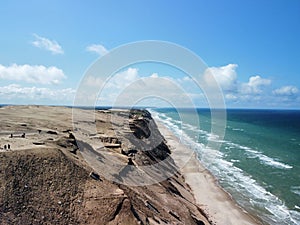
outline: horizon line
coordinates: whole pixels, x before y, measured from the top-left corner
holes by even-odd
[[[128,108],[137,109],[177,109],[174,107],[168,107],[164,106],[160,107],[148,106],[136,106],[132,107],[128,106],[108,106],[110,105],[103,106],[99,105],[93,106],[82,106],[66,105],[46,104],[0,104],[0,107],[9,106],[46,106],[59,107],[78,108],[105,108],[112,109],[110,108],[119,109],[130,109]],[[300,108],[262,108],[242,107],[233,107],[217,108],[213,108],[197,106],[195,109],[214,110],[280,110],[285,111],[283,110],[290,111],[300,111]],[[190,107],[176,107],[179,109],[193,109]]]

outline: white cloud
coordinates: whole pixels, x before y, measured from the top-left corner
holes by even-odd
[[[84,85],[86,85],[90,87],[99,87],[99,88],[104,84],[104,80],[100,77],[93,76],[90,76],[86,77],[84,81]]]
[[[56,67],[46,67],[42,65],[30,65],[26,64],[22,65],[13,64],[7,67],[0,64],[0,79],[6,80],[23,81],[27,82],[28,83],[51,84],[56,84],[60,83],[62,79],[66,78],[63,71],[60,69]]]
[[[178,83],[182,84],[183,85],[192,84],[193,83],[193,79],[188,76],[183,76],[185,77],[181,77],[176,79]]]
[[[103,45],[97,44],[94,44],[90,45],[86,47],[86,51],[93,52],[97,53],[98,55],[102,56],[108,53],[108,51]]]
[[[61,46],[54,40],[50,40],[44,37],[42,37],[36,34],[33,34],[34,38],[35,36],[35,41],[32,42],[32,44],[36,47],[49,51],[53,54],[63,54],[64,52]]]
[[[229,93],[225,95],[225,99],[232,101],[236,101],[238,98],[236,95]]]
[[[162,76],[157,73],[153,73],[147,77],[140,75],[138,68],[129,68],[112,76],[105,84],[104,88],[99,96],[94,95],[95,99],[97,97],[99,105],[125,105],[134,102],[139,102],[141,98],[142,103],[154,106],[167,106],[160,103],[164,102],[168,104],[175,102],[182,107],[191,107],[188,103],[190,100],[198,106],[208,106],[208,101],[205,95],[211,93],[204,93],[202,89],[195,84],[191,78],[184,76],[177,78],[166,76]],[[258,76],[251,76],[248,81],[243,83],[239,81],[236,71],[237,64],[230,64],[219,68],[213,66],[206,71],[206,84],[216,82],[208,76],[216,76],[219,83],[223,89],[223,95],[226,102],[230,107],[278,107],[290,104],[292,99],[295,106],[295,101],[300,102],[300,96],[295,94],[300,92],[295,86],[285,86],[272,92],[281,98],[273,96],[270,87],[272,80]],[[96,85],[95,93],[98,94],[99,88],[105,83],[101,78],[91,77],[85,81],[91,87],[89,91]],[[214,101],[220,101],[220,96],[215,98],[210,96],[210,103]],[[144,97],[149,95],[149,99]],[[293,98],[289,97],[293,94]]]
[[[192,81],[192,80],[189,76],[185,76],[185,78],[184,76],[182,80],[185,81]]]
[[[251,76],[247,82],[240,82],[238,78],[238,74],[236,72],[237,64],[230,64],[220,67],[211,67],[206,70],[203,77],[204,84],[209,85],[207,86],[213,88],[216,81],[221,87],[223,92],[224,98],[228,104],[248,105],[258,105],[268,101],[269,100],[267,93],[270,89],[266,88],[273,82],[269,79],[263,78],[260,76]]]
[[[155,102],[159,105],[163,98],[170,101],[180,103],[181,106],[186,106],[188,99],[197,98],[197,99],[201,98],[205,99],[202,95],[190,93],[187,91],[181,88],[177,81],[169,77],[160,77],[158,73],[153,73],[145,78],[141,76],[138,69],[131,67],[123,71],[114,74],[110,79],[105,81],[103,78],[95,76],[88,77],[84,80],[85,90],[82,91],[83,95],[81,96],[92,96],[94,99],[89,100],[92,104],[97,96],[99,105],[129,105],[134,102],[139,102],[139,99],[142,98],[143,104],[150,103],[154,106],[159,106],[154,104]],[[98,97],[97,95],[100,90],[102,90]]]
[[[154,78],[158,78],[158,74],[156,73],[154,73],[149,77]]]
[[[106,85],[106,87],[111,88],[120,89],[120,90],[125,88],[132,83],[140,78],[140,77],[138,73],[138,69],[136,68],[131,68],[131,67],[126,70],[115,74],[108,82]]]
[[[115,99],[121,91],[133,82],[140,78],[138,74],[138,68],[128,68],[128,69],[115,74],[107,79],[103,77],[90,74],[89,76],[85,77],[83,81],[83,85],[79,88],[77,97],[81,104],[94,104],[95,99],[99,93],[100,94],[100,98],[105,100],[105,105],[110,105],[113,99]],[[89,99],[87,101],[87,95]]]
[[[258,94],[262,93],[262,89],[260,89],[264,86],[267,86],[271,84],[271,80],[262,78],[259,76],[253,76],[249,78],[249,82],[247,83],[242,83],[240,88],[240,92],[243,94]]]
[[[118,94],[114,104],[119,105],[128,105],[137,104],[142,101],[152,102],[153,106],[157,106],[154,101],[149,101],[149,99],[160,99],[169,104],[176,106],[187,107],[191,107],[192,98],[191,94],[187,92],[183,89],[172,79],[164,77],[154,77],[148,76],[150,77],[144,77],[137,80],[133,82],[120,92]]]
[[[32,100],[36,101],[40,100],[57,101],[62,101],[71,100],[74,98],[75,90],[70,88],[54,90],[54,89],[34,87],[24,87],[17,84],[11,84],[9,85],[0,87],[0,99],[3,101],[8,100],[12,100],[17,101],[21,99],[23,100],[22,104],[25,99],[26,102]]]
[[[283,86],[283,87],[276,89],[273,91],[273,94],[283,96],[291,96],[296,95],[299,91],[297,87],[293,86]]]
[[[211,67],[207,69],[206,69],[205,73],[203,77],[206,84],[211,85],[213,86],[215,82],[216,81],[220,86],[223,90],[231,90],[236,88],[236,82],[237,76],[236,72],[237,64],[228,64],[228,65],[220,67]]]

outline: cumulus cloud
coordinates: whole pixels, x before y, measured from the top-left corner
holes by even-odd
[[[242,82],[238,79],[238,75],[236,71],[238,64],[229,64],[224,66],[218,67],[211,67],[206,70],[203,77],[204,84],[208,85],[208,88],[213,88],[216,82],[220,86],[223,92],[223,96],[227,103],[240,104],[244,105],[255,104],[259,104],[269,99],[267,93],[270,89],[268,87],[272,81],[257,75],[249,78],[248,82]]]
[[[261,94],[263,92],[263,88],[271,84],[271,80],[263,78],[260,76],[250,76],[248,83],[242,83],[238,81],[236,70],[238,66],[237,64],[227,64],[229,65],[218,67],[211,67],[206,70],[204,76],[204,80],[206,84],[210,85],[214,85],[213,77],[220,86],[224,92],[225,98],[229,100],[237,100],[237,98],[243,99],[246,95],[248,96]]]
[[[154,78],[158,78],[158,74],[157,73],[153,73],[150,77]]]
[[[264,86],[267,86],[271,84],[271,80],[270,79],[266,79],[262,78],[259,76],[253,76],[249,78],[249,82],[247,83],[242,83],[241,86],[240,92],[243,94],[258,94],[262,93],[262,89],[260,89]]]
[[[154,77],[148,76],[150,77],[144,77],[137,80],[129,85],[121,92],[119,94],[114,102],[115,105],[134,105],[144,101],[150,103],[149,99],[161,99],[166,103],[170,104],[174,106],[187,107],[191,107],[193,106],[192,102],[192,98],[189,93],[184,90],[172,79],[164,77]],[[158,102],[155,105],[155,101],[152,101],[152,106],[157,106]]]
[[[9,85],[0,87],[0,97],[3,101],[8,100],[17,100],[22,99],[27,101],[34,100],[41,100],[45,99],[51,101],[62,101],[71,100],[74,98],[75,90],[70,88],[62,89],[55,90],[47,88],[41,88],[33,86],[34,87],[24,87],[20,85],[16,84],[11,84]]]
[[[44,37],[42,37],[36,34],[34,34],[32,35],[36,38],[35,39],[32,43],[34,46],[39,48],[44,49],[51,52],[53,54],[63,54],[64,52],[61,46],[54,40],[50,40]]]
[[[192,80],[189,76],[185,76],[185,78],[184,76],[182,80],[185,81],[192,81]]]
[[[88,102],[93,105],[96,100],[99,105],[129,106],[132,104],[149,104],[153,106],[157,106],[163,102],[176,102],[182,106],[186,106],[189,99],[196,98],[205,98],[201,95],[191,93],[181,88],[177,80],[167,76],[162,77],[157,73],[153,73],[145,77],[140,74],[137,68],[130,67],[113,75],[109,80],[105,80],[101,77],[94,76],[90,76],[85,79],[83,84],[86,85],[78,96],[80,103],[87,102],[86,96],[92,97]],[[161,100],[163,99],[168,99],[168,101]],[[84,99],[81,97],[85,96]]]
[[[229,93],[225,95],[225,99],[233,101],[235,101],[239,98],[237,96],[231,93]]]
[[[106,87],[110,88],[121,89],[119,90],[123,89],[129,85],[133,82],[140,78],[140,77],[138,73],[138,69],[136,68],[131,68],[131,67],[126,70],[115,74],[108,82],[106,86]]]
[[[99,93],[101,99],[104,99],[107,105],[111,104],[112,100],[125,88],[133,82],[139,78],[138,69],[131,67],[123,71],[117,73],[107,79],[105,77],[97,76],[93,74],[90,74],[83,79],[83,84],[78,91],[77,96],[79,102],[80,100],[80,104],[94,104],[93,102]],[[86,101],[88,95],[89,99]]]
[[[191,100],[198,106],[208,106],[207,96],[208,92],[204,92],[200,87],[196,85],[190,77],[184,76],[177,78],[159,75],[158,73],[153,73],[146,77],[140,74],[138,68],[129,68],[116,74],[106,81],[100,78],[92,77],[86,79],[86,84],[91,87],[89,91],[96,85],[94,98],[97,98],[99,105],[113,105],[115,104],[124,106],[127,103],[133,102],[146,95],[150,98],[142,103],[150,103],[154,106],[166,106],[159,104],[159,99],[168,99],[167,103],[175,102],[184,107],[190,106],[187,102]],[[217,81],[222,88],[224,98],[228,105],[238,107],[265,107],[269,106],[274,107],[273,103],[277,106],[283,106],[283,102],[300,101],[299,90],[293,86],[287,86],[274,90],[273,95],[270,87],[272,81],[257,75],[251,76],[247,82],[240,82],[236,72],[237,64],[230,64],[220,67],[211,67],[206,70],[204,80],[205,84],[214,85]],[[215,98],[210,96],[210,103],[214,101],[219,101],[219,96]],[[98,97],[97,95],[100,90],[104,84],[104,88]],[[280,95],[280,98],[275,96],[274,95]],[[87,93],[85,96],[84,100],[86,100]],[[156,100],[152,98],[156,96]]]
[[[13,64],[9,66],[4,66],[0,64],[0,79],[6,80],[23,81],[27,82],[28,83],[51,84],[56,84],[60,83],[62,79],[66,78],[63,71],[60,69],[56,67],[50,66],[52,67],[46,67],[42,65],[30,65],[26,64],[22,65]]]
[[[188,76],[183,76],[185,77],[181,77],[176,79],[178,83],[179,83],[183,85],[192,84],[194,82],[192,78]]]
[[[205,73],[203,77],[206,84],[214,86],[215,81],[219,84],[222,89],[226,91],[231,90],[236,88],[237,73],[236,72],[237,64],[228,64],[228,65],[220,67],[211,67],[207,69],[206,69]]]
[[[108,51],[103,45],[97,44],[94,44],[90,45],[86,47],[86,51],[93,52],[97,53],[98,55],[102,56],[108,53]]]
[[[291,96],[296,95],[299,91],[297,87],[293,86],[283,86],[283,87],[273,90],[273,94],[281,96]]]
[[[87,77],[86,77],[84,81],[84,85],[91,87],[99,87],[99,88],[103,85],[105,81],[100,77],[93,76],[89,76]]]

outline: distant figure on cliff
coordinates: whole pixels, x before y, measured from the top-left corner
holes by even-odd
[[[127,165],[134,165],[133,160],[132,162],[132,158],[128,158],[128,162]]]
[[[7,148],[10,149],[10,144],[9,145],[8,143]]]
[[[13,134],[11,132],[10,137],[11,138],[13,138]]]
[[[20,136],[23,138],[25,138],[25,133],[24,133]]]
[[[8,149],[7,148],[6,144],[5,146],[4,144],[4,150]]]

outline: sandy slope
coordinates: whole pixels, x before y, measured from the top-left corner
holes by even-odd
[[[201,208],[196,204],[191,190],[186,183],[170,155],[170,150],[152,120],[142,113],[136,112],[137,119],[130,119],[125,112],[97,112],[93,121],[86,119],[90,111],[75,109],[80,116],[74,131],[72,120],[72,109],[61,107],[31,106],[9,106],[0,108],[0,147],[10,144],[11,150],[0,149],[0,224],[146,224],[210,224],[206,218]],[[124,181],[134,184],[147,183],[150,177],[157,179],[156,174],[167,174],[177,171],[168,179],[145,186],[136,185],[130,186],[124,185]],[[159,162],[166,162],[156,171],[144,170],[148,166]],[[100,175],[100,179],[89,175],[92,171]],[[157,140],[162,140],[156,145],[152,144]],[[150,147],[155,147],[150,151],[145,151]],[[26,137],[20,137],[24,132]],[[133,165],[129,165],[130,160]]]

